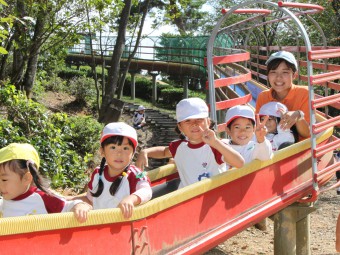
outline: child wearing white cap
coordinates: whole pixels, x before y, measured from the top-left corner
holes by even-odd
[[[267,78],[271,86],[269,90],[262,91],[258,96],[256,103],[256,113],[258,113],[263,104],[274,101],[282,103],[289,109],[282,117],[280,123],[280,128],[289,130],[295,124],[299,136],[299,140],[302,140],[310,136],[310,131],[309,124],[310,120],[308,102],[308,86],[300,86],[293,84],[293,80],[297,76],[298,64],[293,54],[286,51],[280,51],[272,54],[266,62],[267,68]]]
[[[265,126],[268,119],[268,116],[261,122],[258,115],[255,121],[255,113],[249,106],[245,105],[239,105],[230,108],[227,112],[225,121],[226,123],[226,132],[230,138],[228,139],[223,139],[223,142],[230,145],[234,149],[240,153],[243,157],[246,163],[248,163],[255,159],[258,159],[263,161],[271,159],[273,155],[271,143],[266,138],[267,131]],[[254,141],[254,134],[256,138],[256,141]]]
[[[136,109],[138,110],[134,113],[133,120],[133,127],[137,129],[141,129],[146,125],[145,116],[145,107],[142,105],[141,105]]]
[[[279,124],[281,118],[288,110],[286,106],[278,102],[270,102],[265,104],[261,107],[259,112],[260,120],[264,121],[265,116],[269,116],[269,117],[266,123],[267,133],[266,137],[270,142],[272,146],[272,151],[276,151],[292,144],[296,141],[293,132],[289,129],[282,129]]]
[[[185,138],[171,142],[168,146],[162,146],[143,149],[137,158],[136,165],[142,168],[148,165],[148,157],[153,158],[169,158],[173,157],[177,167],[181,182],[181,187],[187,186],[203,179],[211,177],[223,172],[232,167],[242,167],[244,163],[243,159],[237,152],[217,138],[214,131],[209,128],[211,123],[209,116],[207,104],[201,98],[191,98],[181,100],[176,107],[177,127],[183,134]]]
[[[88,212],[92,209],[92,206],[80,200],[68,201],[58,196],[48,189],[43,178],[38,171],[40,164],[40,159],[38,153],[32,145],[21,143],[12,143],[0,150],[0,191],[2,198],[0,201],[0,217],[7,217],[31,215],[53,213],[68,212],[73,211],[77,220],[81,223],[86,221]]]
[[[93,209],[115,208],[119,206],[125,218],[130,218],[133,212],[134,206],[144,203],[150,200],[152,196],[152,191],[150,185],[150,181],[146,174],[131,163],[135,151],[138,144],[136,130],[132,127],[122,122],[108,123],[102,131],[100,142],[101,142],[100,152],[103,157],[100,166],[95,169],[91,176],[88,186],[87,199],[93,203]]]

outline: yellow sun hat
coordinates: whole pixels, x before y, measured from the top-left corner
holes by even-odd
[[[0,150],[0,164],[8,161],[17,159],[26,160],[31,160],[36,164],[39,169],[40,165],[40,159],[38,153],[35,148],[31,145],[26,143],[12,143],[7,146],[1,149]]]

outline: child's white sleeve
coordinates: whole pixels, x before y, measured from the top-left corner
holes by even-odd
[[[90,190],[88,188],[86,196],[89,200],[89,201],[93,202],[93,197]]]
[[[65,204],[64,203],[64,207],[62,211],[63,212],[70,212],[76,204],[83,203],[85,203],[81,200],[77,199],[78,200],[74,200],[70,201],[64,200]]]
[[[148,181],[146,180],[142,180],[138,182],[136,186],[136,190],[133,194],[137,196],[141,199],[141,203],[139,204],[142,204],[148,201],[152,198],[152,190]]]
[[[273,156],[272,146],[269,140],[265,138],[264,142],[260,143],[255,143],[255,147],[253,155],[253,159],[257,159],[263,161],[270,160]]]

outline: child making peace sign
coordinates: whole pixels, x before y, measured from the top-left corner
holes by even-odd
[[[263,121],[261,122],[258,114],[255,122],[255,114],[253,110],[248,106],[244,105],[239,105],[230,108],[226,114],[226,131],[230,139],[223,139],[224,142],[228,144],[242,155],[246,163],[248,163],[255,159],[264,160],[262,161],[271,159],[273,155],[272,151],[272,147],[270,143],[266,138],[267,130],[266,126],[265,126],[269,116],[264,117]],[[256,140],[253,139],[255,133]]]

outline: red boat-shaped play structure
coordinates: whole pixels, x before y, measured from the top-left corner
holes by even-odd
[[[91,212],[87,223],[79,224],[70,213],[4,218],[0,219],[0,254],[170,254],[200,254],[269,216],[273,215],[278,228],[275,234],[281,236],[274,241],[275,254],[308,254],[308,237],[308,228],[309,214],[312,210],[312,202],[316,200],[323,187],[334,175],[335,171],[340,170],[340,162],[336,163],[333,159],[333,151],[340,147],[340,141],[333,134],[334,126],[340,125],[340,116],[331,117],[328,111],[328,105],[337,109],[340,99],[340,84],[333,81],[340,78],[340,65],[332,64],[331,59],[340,56],[340,48],[328,47],[322,31],[315,22],[316,29],[320,34],[320,44],[312,44],[304,27],[299,19],[300,14],[314,23],[310,14],[321,12],[323,8],[316,5],[255,0],[235,6],[228,10],[223,10],[224,14],[215,27],[210,38],[207,51],[207,60],[209,95],[211,116],[218,124],[218,130],[222,132],[224,128],[220,116],[224,116],[224,110],[236,104],[251,103],[265,86],[259,84],[266,81],[264,62],[273,50],[285,49],[297,54],[300,67],[305,71],[300,73],[299,82],[306,82],[310,89],[311,138],[276,152],[272,160],[260,162],[256,160],[239,169],[232,169],[217,176],[177,190],[178,176],[174,165],[166,165],[148,172],[154,191],[154,198],[149,202],[136,208],[131,219],[125,221],[119,209],[96,210]],[[260,41],[269,43],[263,32],[264,27],[268,28],[276,26],[279,22],[282,29],[289,28],[294,36],[295,46],[283,46],[278,38],[273,38],[271,45],[260,45]],[[320,96],[314,94],[315,85],[326,90],[331,89],[336,92],[332,95],[325,93]],[[228,20],[231,15],[241,15],[242,19],[236,23],[228,25]],[[290,220],[283,220],[281,216],[289,214],[289,210],[296,212]],[[219,40],[219,35],[227,33],[230,37],[230,41]],[[287,231],[296,231],[302,235],[287,235]]]

